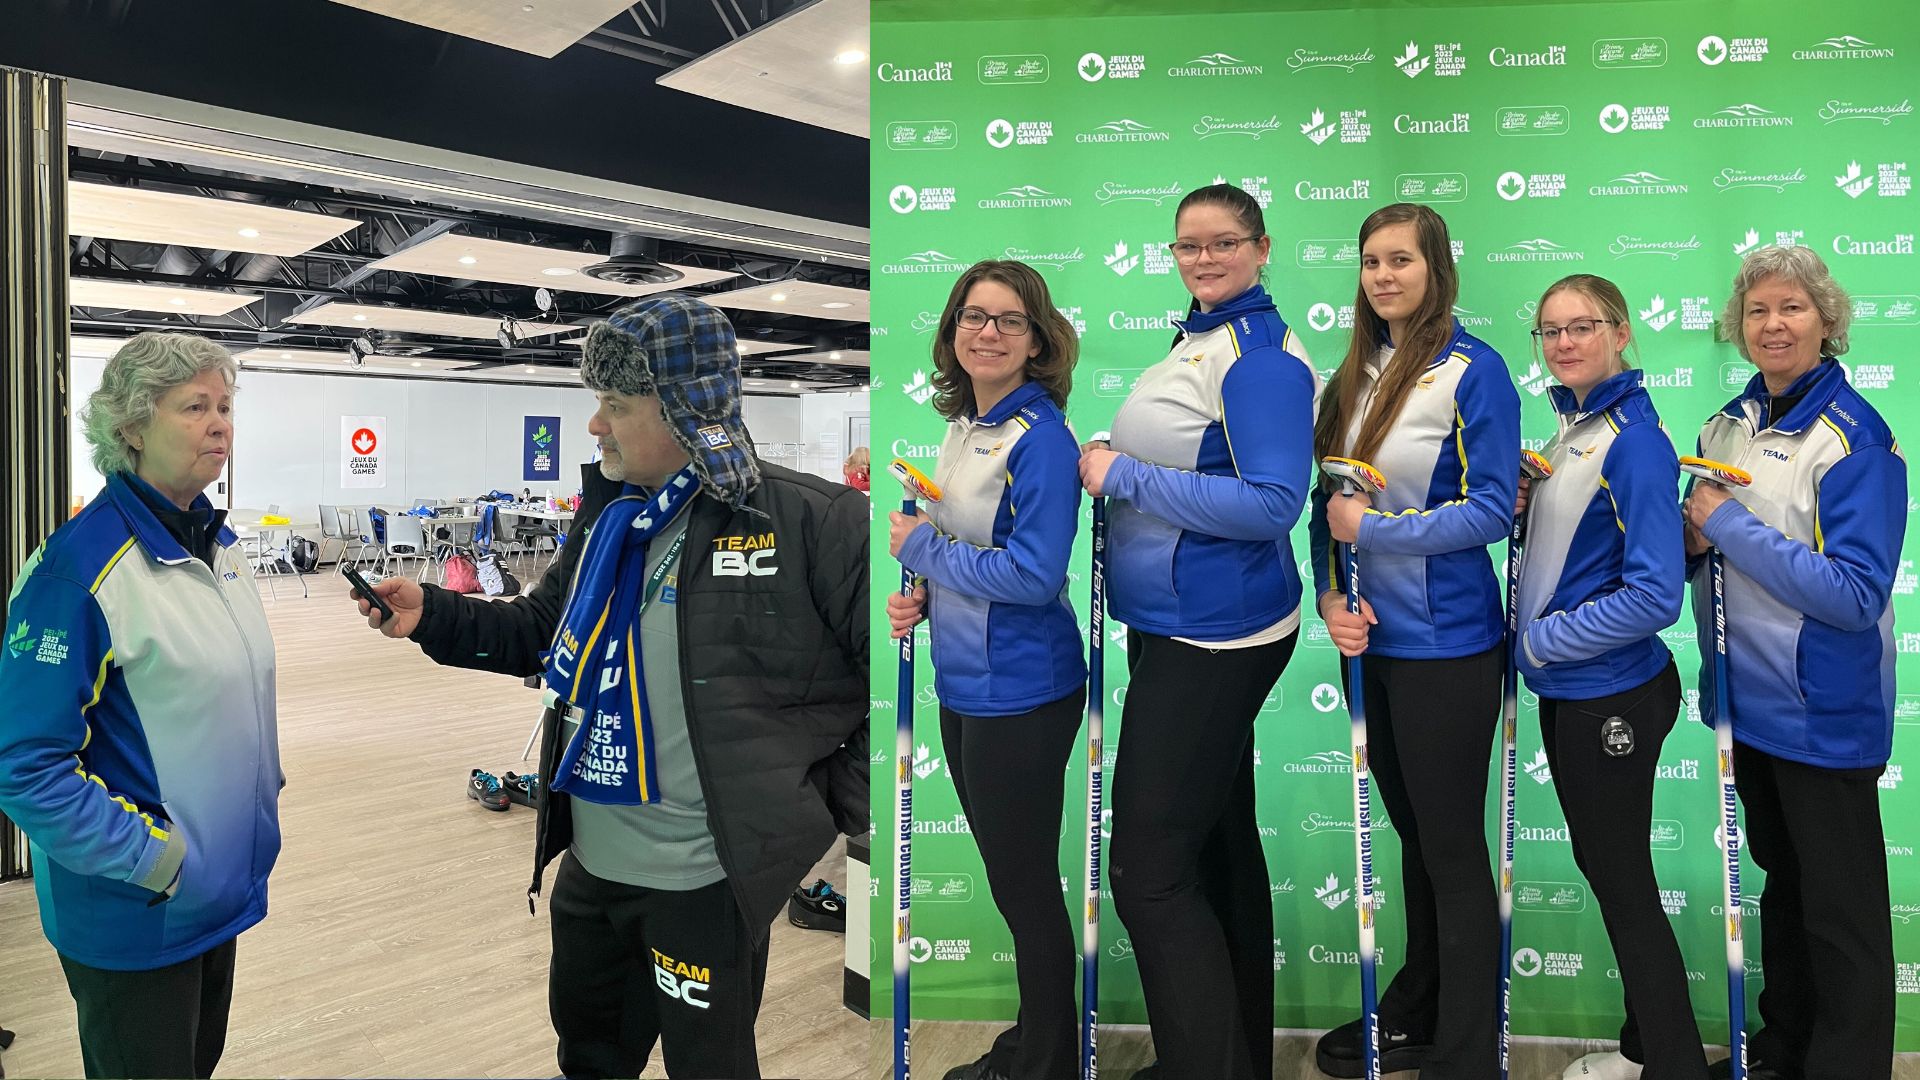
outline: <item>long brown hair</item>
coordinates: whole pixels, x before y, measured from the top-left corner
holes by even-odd
[[[1079,340],[1071,324],[1054,306],[1044,278],[1027,264],[1013,260],[983,260],[968,268],[954,284],[938,325],[932,349],[934,408],[949,420],[961,417],[975,405],[972,381],[958,360],[953,346],[958,312],[973,285],[984,280],[1000,284],[1014,291],[1031,323],[1029,333],[1037,337],[1041,345],[1040,353],[1026,361],[1025,372],[1029,380],[1043,384],[1056,406],[1064,409],[1071,389],[1072,370],[1078,359]]]
[[[1386,226],[1414,224],[1420,252],[1427,265],[1427,291],[1380,379],[1380,386],[1352,447],[1344,455],[1368,462],[1377,453],[1423,371],[1450,342],[1453,332],[1453,310],[1458,292],[1458,277],[1445,221],[1430,208],[1421,204],[1399,203],[1377,209],[1364,220],[1358,236],[1362,249],[1370,236]],[[1347,353],[1325,391],[1315,430],[1315,455],[1320,459],[1338,454],[1365,385],[1364,365],[1375,355],[1388,326],[1373,309],[1363,282],[1357,282],[1353,329]]]

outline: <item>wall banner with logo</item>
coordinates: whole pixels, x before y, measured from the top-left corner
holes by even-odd
[[[523,438],[523,481],[554,481],[559,479],[559,446],[560,416],[525,416]]]
[[[341,416],[341,488],[385,488],[386,482],[385,466],[388,454],[385,416]]]
[[[1107,4],[1137,14],[988,21],[1002,10],[981,5],[877,4],[873,29],[874,452],[933,469],[945,426],[931,407],[931,336],[955,276],[979,258],[1016,258],[1038,268],[1083,339],[1068,415],[1081,436],[1105,429],[1142,370],[1161,359],[1189,302],[1166,244],[1183,193],[1225,179],[1260,199],[1273,242],[1266,283],[1323,375],[1344,355],[1354,314],[1360,221],[1392,201],[1429,202],[1448,220],[1462,283],[1457,318],[1503,354],[1521,394],[1527,444],[1538,448],[1555,427],[1528,331],[1542,289],[1569,272],[1600,273],[1621,285],[1632,307],[1638,362],[1676,442],[1690,451],[1700,424],[1754,372],[1714,331],[1741,256],[1765,244],[1814,247],[1853,295],[1850,379],[1910,442],[1920,434],[1920,261],[1920,200],[1909,190],[1920,136],[1920,10],[1859,0],[1810,5],[1658,2],[1611,8],[1575,3],[1207,14],[1241,2],[1204,0],[1193,5]],[[1297,654],[1258,718],[1256,773],[1275,917],[1276,1026],[1317,1029],[1357,1016],[1352,810],[1338,654],[1309,610]],[[1535,697],[1522,693],[1513,1031],[1606,1039],[1617,1035],[1623,990],[1596,902],[1574,862],[1540,742]],[[1016,998],[1011,947],[952,788],[923,646],[916,695],[913,950],[917,1017],[1008,1020]],[[1683,722],[1664,744],[1649,844],[1707,1038],[1724,1040],[1726,1012],[1712,732]],[[1920,791],[1904,787],[1903,764],[1920,746],[1920,602],[1911,557],[1893,582],[1900,681],[1893,760],[1881,782],[1898,964],[1899,1047],[1920,1050]],[[1134,1024],[1146,1019],[1127,931],[1109,904],[1103,911],[1102,1019]],[[1396,833],[1375,813],[1383,970],[1396,971],[1404,939]],[[1107,761],[1124,738],[1125,628],[1108,623]],[[1069,778],[1059,871],[1078,902],[1083,775],[1077,754]],[[873,569],[874,671],[892,671],[883,605],[898,571],[879,557]],[[1664,634],[1691,689],[1703,656],[1690,617]],[[896,712],[891,692],[874,697],[876,776],[886,776]],[[1071,565],[1071,594],[1084,628],[1088,611],[1086,532]],[[893,825],[891,784],[874,784],[881,847]],[[1760,872],[1748,864],[1746,917],[1757,926]],[[1765,984],[1760,951],[1748,945],[1749,994]],[[1920,551],[1920,505],[1909,504],[1908,556]],[[1489,780],[1488,844],[1499,836],[1497,785]],[[883,872],[873,925],[891,925]],[[885,1016],[891,998],[879,976],[872,1007]],[[874,550],[886,551],[886,517],[875,515]],[[885,935],[876,935],[874,971],[885,971]],[[1699,719],[1696,691],[1687,690],[1686,719]],[[1304,516],[1293,549],[1308,551]]]

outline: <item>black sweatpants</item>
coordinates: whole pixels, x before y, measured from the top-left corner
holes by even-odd
[[[1498,903],[1484,827],[1492,745],[1499,726],[1503,647],[1497,646],[1476,655],[1425,661],[1365,654],[1361,665],[1372,780],[1402,845],[1401,899],[1407,925],[1406,956],[1378,1002],[1383,1023],[1433,1040],[1433,1048],[1420,1071],[1421,1080],[1480,1080],[1497,1075],[1498,950],[1499,946]],[[1349,665],[1341,663],[1343,686]]]
[[[1676,666],[1672,661],[1651,681],[1614,695],[1584,700],[1540,699],[1539,714],[1544,746],[1557,795],[1569,828],[1574,858],[1595,896],[1617,960],[1626,1001],[1620,1048],[1627,1059],[1644,1064],[1641,1080],[1705,1080],[1707,1070],[1701,1036],[1690,1004],[1684,961],[1661,901],[1648,844],[1656,769],[1664,740],[1676,722],[1682,689]],[[1601,738],[1610,718],[1623,720],[1631,731],[1631,749],[1617,756],[1608,753]]]
[[[1755,861],[1767,874],[1761,897],[1760,953],[1765,975],[1758,1008],[1764,1026],[1749,1039],[1749,1061],[1762,1061],[1792,1080],[1859,1080],[1891,1076],[1895,1010],[1894,969],[1888,876],[1877,781],[1884,768],[1836,770],[1790,761],[1735,742],[1736,785],[1745,814],[1745,837]]]
[[[138,972],[94,968],[61,955],[61,963],[76,1006],[84,1072],[88,1078],[210,1078],[225,1046],[232,992],[237,938],[190,959],[166,967]]]
[[[1130,675],[1114,777],[1109,870],[1117,912],[1131,934],[1161,1073],[1168,1080],[1243,1080],[1272,1076],[1273,970],[1270,884],[1256,817],[1253,765],[1255,717],[1295,650],[1297,632],[1269,645],[1216,651],[1135,630],[1129,634]]]
[[[656,890],[600,879],[585,871],[569,852],[561,863],[550,903],[553,946],[549,987],[550,1016],[559,1040],[559,1066],[566,1078],[637,1077],[660,1042],[668,1074],[676,1080],[758,1080],[754,1027],[765,983],[769,941],[763,932],[756,946],[726,880],[690,891]]]
[[[1013,937],[1020,1002],[1015,1024],[994,1040],[989,1063],[1013,1080],[1071,1080],[1078,1072],[1078,1016],[1075,997],[1078,953],[1072,919],[1062,893],[1058,874],[1065,773],[1084,714],[1085,687],[1066,697],[1014,716],[971,717],[940,707],[941,736],[958,797],[980,851],[993,899]],[[1083,838],[1084,827],[1066,830],[1068,836]]]

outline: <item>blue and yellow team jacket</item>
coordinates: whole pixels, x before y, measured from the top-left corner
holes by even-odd
[[[1081,495],[1078,443],[1043,385],[1030,381],[1010,393],[984,416],[956,419],[950,424],[935,476],[943,498],[924,507],[935,526],[913,529],[902,546],[900,559],[907,568],[926,577],[936,691],[943,706],[968,716],[1008,716],[1066,697],[1084,685],[1087,674],[1082,638],[1066,591],[1067,567],[1078,527]]]
[[[0,809],[30,837],[42,927],[58,953],[91,967],[144,971],[190,959],[235,937],[265,916],[267,878],[280,850],[277,799],[284,782],[277,746],[274,648],[249,567],[223,527],[212,569],[183,549],[130,486],[144,482],[116,473],[96,501],[54,533],[26,563],[10,601],[0,653]]]
[[[1781,758],[1828,768],[1873,767],[1887,762],[1892,745],[1896,655],[1890,594],[1900,560],[1909,497],[1905,465],[1888,425],[1848,382],[1839,363],[1826,357],[1782,396],[1805,396],[1775,423],[1767,427],[1768,395],[1761,375],[1702,427],[1699,455],[1745,468],[1754,480],[1709,516],[1703,535],[1724,554],[1729,696],[1735,740]],[[1690,565],[1696,621],[1703,651],[1710,649],[1715,620],[1706,558]],[[1702,718],[1712,724],[1715,710],[1714,664],[1702,663]]]
[[[1560,431],[1543,451],[1554,469],[1550,478],[1532,483],[1519,582],[1517,668],[1538,696],[1583,701],[1629,691],[1657,677],[1671,656],[1658,633],[1679,619],[1684,593],[1683,523],[1677,500],[1679,461],[1637,370],[1627,370],[1593,386],[1583,404],[1565,387],[1550,388]]]
[[[1470,656],[1500,644],[1505,635],[1504,607],[1487,546],[1509,537],[1519,469],[1519,400],[1501,355],[1465,331],[1455,319],[1454,334],[1416,384],[1372,464],[1385,475],[1387,490],[1375,495],[1358,531],[1362,596],[1372,607],[1379,623],[1369,628],[1369,653],[1417,660]],[[1322,593],[1344,579],[1345,566],[1326,526],[1327,489],[1315,485],[1310,523],[1316,589]],[[1367,381],[1342,445],[1351,449],[1393,349],[1384,340],[1376,357],[1362,369]]]
[[[1190,313],[1169,356],[1143,373],[1113,421],[1110,446],[1119,453],[1104,481],[1110,500],[1109,611],[1113,618],[1145,632],[1208,642],[1233,641],[1287,622],[1297,624],[1301,583],[1289,536],[1301,513],[1312,476],[1312,431],[1319,381],[1298,338],[1281,318],[1264,288],[1257,286],[1211,311]]]

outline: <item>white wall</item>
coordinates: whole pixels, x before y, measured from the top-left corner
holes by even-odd
[[[828,478],[837,482],[843,479],[842,464],[852,447],[847,445],[848,418],[869,416],[868,394],[862,392],[850,393],[815,393],[794,397],[747,397],[745,408],[745,420],[762,455],[786,467]]]
[[[315,520],[318,505],[408,505],[416,498],[451,499],[476,496],[496,488],[516,492],[530,486],[538,494],[570,495],[579,489],[578,464],[595,458],[595,442],[586,429],[596,401],[587,389],[442,382],[387,377],[243,371],[236,396],[230,501],[210,491],[216,504],[259,510],[277,503],[294,520]],[[743,415],[759,446],[804,444],[805,455],[773,457],[781,464],[840,481],[844,447],[826,448],[824,434],[844,441],[846,415],[867,413],[866,394],[817,394],[794,398],[747,396]],[[340,417],[344,415],[386,416],[388,455],[386,488],[340,488]],[[99,383],[106,352],[80,349],[72,360],[75,419],[71,436],[73,492],[91,501],[105,481],[92,467],[77,412]],[[560,482],[531,483],[520,480],[524,415],[561,416]]]
[[[416,498],[469,499],[495,489],[567,496],[579,489],[577,463],[591,460],[595,444],[585,427],[595,408],[594,396],[583,388],[504,386],[373,377],[245,372],[236,399],[236,430],[232,469],[233,505],[257,509],[275,503],[300,512],[290,516],[311,521],[316,505],[408,505]],[[341,488],[341,416],[384,416],[386,421],[386,487]],[[560,481],[538,483],[521,480],[523,419],[527,414],[560,416]]]

